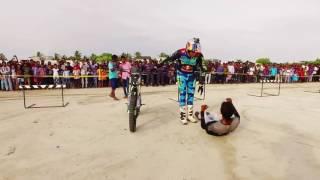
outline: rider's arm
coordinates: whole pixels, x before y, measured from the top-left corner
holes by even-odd
[[[172,62],[180,58],[181,54],[179,49],[178,51],[174,52],[171,56],[162,61],[161,64],[166,64],[164,63]]]
[[[234,106],[235,113],[233,114],[240,119],[240,116],[238,112]]]
[[[196,76],[196,80],[199,81],[200,84],[204,84],[204,79],[203,72],[204,74],[207,70],[207,69],[204,64],[204,58],[202,54],[200,53],[197,60],[196,69],[200,71]]]
[[[207,131],[207,128],[204,117],[204,111],[201,111],[200,114],[201,127]]]
[[[238,112],[233,103],[231,98],[226,98],[227,103],[228,102],[231,102],[232,104],[232,106],[234,110],[234,114],[236,117],[240,119],[240,116]]]
[[[204,63],[204,58],[202,54],[201,53],[198,57],[197,62],[197,66],[201,71],[202,72],[206,72],[207,69]]]

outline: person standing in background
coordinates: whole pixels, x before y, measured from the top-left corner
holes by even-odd
[[[110,84],[112,89],[110,94],[108,95],[115,100],[120,100],[116,97],[115,92],[117,87],[118,75],[118,70],[117,63],[118,57],[117,55],[113,55],[112,58],[112,62],[111,60],[108,64],[109,72],[109,78]]]
[[[153,85],[154,85],[154,76],[153,72],[154,70],[154,66],[152,60],[148,59],[146,64],[144,66],[144,70],[146,74],[146,86]]]
[[[46,72],[46,67],[45,69],[44,65],[40,65],[39,69],[38,70],[39,74],[39,78],[37,79],[39,79],[39,83],[40,85],[45,83],[44,80],[45,80]]]
[[[63,75],[63,83],[67,86],[65,87],[70,88],[70,74],[71,76],[70,64],[68,61],[66,66],[64,66]]]
[[[11,74],[12,86],[12,90],[16,90],[19,88],[16,86],[17,78],[16,68],[14,64],[11,64],[10,67],[11,71],[10,76]]]
[[[74,79],[74,87],[76,88],[80,88],[81,84],[80,75],[80,67],[78,63],[79,62],[76,62],[73,68],[73,71],[72,71]]]
[[[0,66],[0,73],[2,76],[2,86],[3,90],[10,91],[12,90],[12,84],[11,79],[9,75],[10,75],[10,68],[5,61],[4,63],[3,61],[2,66],[1,68]]]
[[[57,64],[54,64],[52,71],[53,71],[53,82],[55,85],[59,84],[59,69]]]
[[[125,56],[121,56],[120,73],[121,71],[121,80],[124,92],[124,98],[127,98],[128,96],[128,87],[129,81],[131,70],[131,63],[129,62],[128,61]]]
[[[87,78],[88,72],[88,65],[86,61],[84,61],[81,66],[81,72],[80,70],[81,76],[81,82],[82,88],[87,88],[88,86],[88,76]]]
[[[97,74],[98,76],[97,72],[98,66],[95,61],[92,61],[91,66],[90,65],[91,69],[93,78],[92,77],[93,83],[94,84],[92,84],[94,88],[97,88],[98,86],[98,79]]]

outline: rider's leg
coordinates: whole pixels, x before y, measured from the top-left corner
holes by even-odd
[[[197,121],[198,120],[193,117],[193,103],[194,99],[195,85],[195,81],[193,77],[189,77],[187,85],[187,95],[188,93],[187,101],[188,109],[187,120],[192,121],[190,122],[196,123]]]
[[[187,80],[186,82],[186,77],[182,74],[178,76],[178,87],[180,96],[179,97],[180,114],[180,119],[181,123],[185,125],[186,123],[187,125],[186,112],[186,97],[187,93],[186,88],[187,83],[186,85]]]
[[[180,120],[183,125],[186,125],[188,123],[186,119],[186,106],[180,106]]]

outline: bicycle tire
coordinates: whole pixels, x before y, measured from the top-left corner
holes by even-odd
[[[135,92],[133,91],[131,94],[130,99],[129,106],[128,110],[129,108],[129,128],[131,132],[135,132],[136,130],[136,123],[137,115],[136,108],[137,100],[137,96]]]
[[[136,119],[138,117],[140,113],[140,109],[142,104],[141,99],[141,94],[139,94],[139,96],[137,98],[136,111]]]

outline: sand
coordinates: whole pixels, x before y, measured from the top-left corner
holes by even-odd
[[[200,128],[200,123],[184,125],[179,123],[178,104],[173,99],[177,98],[176,86],[158,87],[143,87],[143,106],[137,124],[137,132],[131,133],[128,128],[128,115],[126,111],[126,100],[114,101],[106,95],[111,91],[105,88],[97,89],[74,89],[65,91],[65,101],[70,103],[66,108],[23,109],[22,92],[0,92],[0,180],[49,180],[74,179],[79,180],[90,179],[119,180],[123,179],[152,180],[174,179],[172,180],[253,179],[265,180],[282,179],[298,180],[305,179],[311,180],[320,178],[320,93],[304,92],[320,90],[320,83],[310,84],[296,84],[284,85],[279,96],[257,97],[251,95],[259,95],[260,84],[224,85],[207,85],[206,101],[198,100],[194,103],[197,110],[204,103],[209,104],[209,111],[217,112],[222,101],[227,97],[232,98],[241,116],[241,123],[238,129],[233,133],[223,137],[216,137],[208,135]],[[27,104],[52,105],[60,104],[59,90],[42,90],[27,92]],[[269,85],[269,92],[276,92],[276,85]],[[122,97],[122,89],[117,89],[117,96]]]

